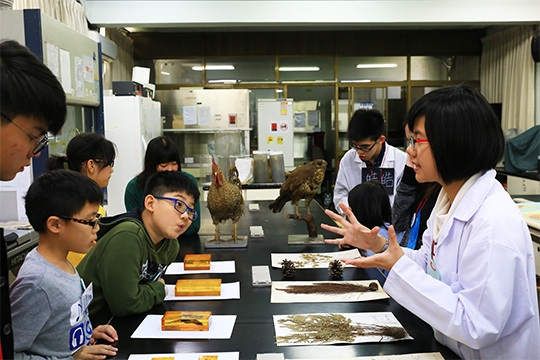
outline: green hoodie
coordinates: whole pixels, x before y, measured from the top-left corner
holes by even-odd
[[[83,259],[76,269],[87,285],[93,283],[93,299],[89,307],[91,323],[96,324],[105,324],[113,316],[123,316],[148,312],[154,305],[162,303],[166,294],[164,285],[156,280],[162,275],[166,268],[177,256],[179,249],[179,242],[175,239],[163,239],[158,250],[148,234],[137,210],[116,218],[110,223],[101,224],[97,243]]]

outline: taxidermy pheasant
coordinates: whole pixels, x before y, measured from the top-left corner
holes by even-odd
[[[239,239],[237,235],[237,223],[244,212],[244,201],[241,190],[241,184],[238,178],[238,171],[233,164],[229,172],[229,179],[225,180],[224,175],[212,157],[212,163],[213,179],[209,189],[207,201],[207,206],[211,216],[215,229],[215,238],[212,240],[217,242],[221,240],[218,228],[218,223],[232,219],[234,228],[232,237],[228,240],[235,240]]]
[[[280,189],[280,196],[268,207],[275,213],[280,212],[284,206],[286,202],[290,201],[296,207],[295,211],[297,216],[301,217],[298,208],[298,202],[304,197],[308,215],[312,215],[309,207],[310,203],[315,196],[319,187],[324,180],[327,163],[324,159],[316,159],[305,165],[298,167],[291,172],[283,183]]]

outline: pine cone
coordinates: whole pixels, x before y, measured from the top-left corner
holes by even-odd
[[[295,266],[293,262],[293,261],[285,259],[284,259],[281,264],[282,266],[282,273],[285,278],[293,278],[295,275]]]
[[[328,270],[331,277],[331,278],[336,279],[342,278],[343,274],[343,265],[341,261],[337,259],[331,261],[328,266]]]

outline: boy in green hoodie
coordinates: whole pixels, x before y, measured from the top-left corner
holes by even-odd
[[[102,220],[97,243],[76,268],[86,283],[93,283],[94,298],[89,308],[91,322],[105,323],[113,316],[123,316],[147,312],[154,306],[163,302],[166,293],[164,280],[161,278],[166,268],[177,256],[179,249],[177,237],[185,232],[198,215],[193,207],[199,198],[199,191],[191,179],[186,175],[177,171],[162,171],[152,176],[145,186],[144,210],[135,209],[127,213]]]

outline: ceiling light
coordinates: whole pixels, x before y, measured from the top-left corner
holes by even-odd
[[[398,66],[397,64],[393,63],[385,63],[387,64],[382,63],[380,64],[359,64],[355,67],[358,68],[394,68]]]
[[[283,90],[281,89],[276,89],[275,92],[278,93],[283,93]]]
[[[233,79],[223,79],[221,80],[209,80],[208,83],[215,83],[232,84],[236,84],[237,82],[237,80]]]
[[[318,67],[280,67],[279,70],[280,71],[286,72],[297,71],[318,71],[321,69]]]
[[[350,83],[348,82],[355,83],[368,83],[372,81],[368,79],[364,79],[362,80],[342,80],[339,82],[346,83]]]
[[[236,68],[232,65],[206,65],[205,69],[208,70],[233,70]],[[203,67],[201,66],[194,66],[193,65],[192,70],[197,71],[202,71]]]
[[[169,72],[161,71],[161,74],[165,75],[170,76],[170,73]]]

